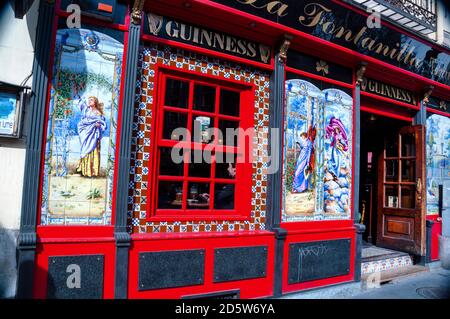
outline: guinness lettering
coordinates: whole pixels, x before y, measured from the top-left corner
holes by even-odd
[[[212,0],[214,1],[258,16],[329,41],[358,52],[378,59],[393,65],[445,84],[450,85],[450,56],[443,51],[437,50],[424,43],[388,27],[383,25],[379,28],[369,29],[366,24],[368,18],[331,1],[317,0],[313,2],[306,0],[289,0],[279,1],[257,0]]]
[[[413,92],[400,88],[371,79],[365,79],[361,86],[361,90],[370,93],[382,96],[413,105],[417,105],[417,101]]]
[[[255,60],[266,64],[270,63],[271,51],[270,47],[262,44],[258,44],[253,42],[199,27],[168,19],[151,13],[147,14],[147,21],[145,28],[145,32],[152,35],[185,43],[230,54],[248,59]]]

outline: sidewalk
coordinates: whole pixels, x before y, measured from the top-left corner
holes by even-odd
[[[406,277],[396,279],[386,284],[382,285],[378,288],[369,289],[358,294],[353,295],[351,299],[450,299],[450,270],[446,270],[440,267],[435,268],[430,268],[430,271]]]
[[[341,284],[329,287],[294,293],[280,297],[280,299],[450,299],[450,270],[446,270],[440,267],[440,262],[427,265],[430,270],[406,276],[396,278],[389,282],[378,286],[378,288],[362,289],[365,283],[361,282],[354,282],[345,284]]]

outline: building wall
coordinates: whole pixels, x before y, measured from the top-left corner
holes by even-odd
[[[437,3],[437,42],[445,46],[450,47],[450,6],[446,1],[442,0],[438,0]]]
[[[15,296],[16,272],[16,240],[20,224],[20,220],[25,154],[27,129],[27,118],[25,114],[24,131],[20,139],[14,139],[0,138],[0,239],[0,298],[9,298]],[[39,1],[35,1],[23,18],[16,18],[13,0],[0,4],[0,61],[0,81],[18,85],[31,86],[31,75],[34,51],[34,43]],[[26,104],[24,114],[28,113]]]

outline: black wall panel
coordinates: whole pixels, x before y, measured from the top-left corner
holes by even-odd
[[[204,266],[205,262],[204,255],[204,250],[185,250],[181,251],[151,252],[139,253],[139,290],[146,290],[168,288],[197,285],[204,284]]]
[[[298,283],[325,278],[349,274],[350,268],[350,255],[351,239],[343,239],[341,240],[332,240],[302,243],[298,243],[290,244],[289,248],[288,273],[288,284]]]
[[[77,256],[59,256],[49,257],[48,275],[47,284],[47,297],[53,299],[100,299],[103,297],[104,265],[104,255],[79,255]]]
[[[214,282],[225,282],[230,281],[264,277],[266,276],[267,262],[267,246],[258,246],[256,247],[249,247],[229,248],[215,249],[214,256]]]

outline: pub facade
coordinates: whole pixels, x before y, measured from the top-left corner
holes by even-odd
[[[450,189],[450,104],[450,50],[388,20],[372,15],[350,1],[176,0],[104,0],[100,1],[40,0],[32,90],[36,97],[30,101],[31,132],[27,140],[21,223],[18,241],[18,297],[27,298],[264,298],[335,285],[364,281],[369,275],[439,260],[439,241],[446,189]],[[76,26],[76,8],[81,8],[80,25]]]

